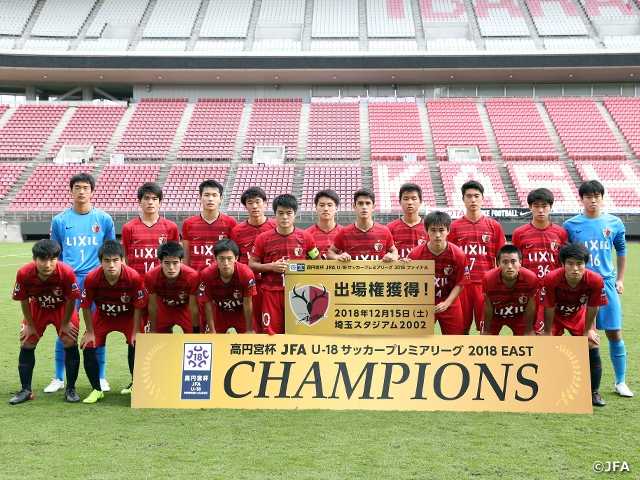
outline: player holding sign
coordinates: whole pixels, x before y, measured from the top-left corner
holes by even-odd
[[[399,195],[400,204],[403,211],[403,216],[396,220],[387,224],[387,228],[391,231],[396,248],[398,249],[400,258],[407,258],[410,252],[417,246],[426,243],[427,239],[427,234],[425,230],[425,225],[421,220],[419,213],[419,209],[422,203],[422,189],[418,185],[411,183],[406,183],[400,188]]]
[[[584,336],[588,338],[592,396],[592,405],[597,406],[605,406],[605,402],[598,393],[602,374],[602,363],[599,350],[600,338],[594,328],[594,323],[599,307],[607,305],[607,299],[604,289],[604,283],[600,275],[585,268],[591,257],[588,250],[582,243],[565,245],[559,252],[559,258],[563,268],[552,271],[544,277],[542,293],[542,304],[545,316],[545,335],[562,336],[566,328],[574,336]]]

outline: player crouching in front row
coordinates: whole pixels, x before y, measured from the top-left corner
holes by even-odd
[[[83,403],[94,403],[105,397],[100,386],[99,369],[95,348],[106,345],[106,337],[110,332],[118,331],[124,334],[128,345],[128,361],[130,373],[133,379],[136,334],[140,331],[142,310],[147,304],[147,297],[140,276],[134,269],[123,264],[124,248],[120,243],[108,239],[99,248],[98,255],[101,265],[89,273],[86,278],[80,304],[86,329],[79,346],[84,350],[84,365],[87,376],[94,389]],[[131,383],[120,393],[125,394],[131,393]],[[92,302],[96,307],[92,317],[91,310]]]
[[[572,336],[584,336],[588,337],[592,396],[592,405],[597,406],[605,406],[605,402],[598,393],[602,375],[602,363],[599,350],[600,337],[594,327],[594,323],[600,306],[608,305],[608,301],[604,288],[604,281],[598,273],[585,269],[591,256],[589,251],[583,244],[577,243],[563,246],[559,253],[559,259],[563,267],[555,270],[545,276],[541,298],[545,316],[545,328],[544,335],[562,336],[566,328]]]

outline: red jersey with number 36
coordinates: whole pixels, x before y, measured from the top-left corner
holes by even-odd
[[[134,269],[142,276],[147,272],[159,264],[157,257],[157,247],[161,244],[171,241],[180,242],[179,230],[176,224],[160,216],[157,222],[151,226],[147,226],[139,217],[123,225],[122,233],[122,244],[125,250],[125,255],[127,259],[127,265]]]
[[[550,222],[548,226],[543,229],[539,229],[531,223],[517,228],[512,235],[512,243],[520,249],[523,257],[522,262],[522,266],[536,273],[539,278],[543,278],[545,275],[554,270],[561,267],[558,255],[559,250],[563,245],[567,243],[567,232],[561,227]]]
[[[494,308],[494,320],[499,321],[508,321],[523,318],[529,298],[535,297],[539,289],[539,279],[533,272],[521,267],[515,284],[510,288],[505,285],[501,277],[501,268],[495,268],[489,272],[483,277],[482,282],[483,294],[491,300]]]
[[[564,268],[559,268],[546,275],[543,282],[542,299],[542,305],[545,307],[555,307],[555,315],[564,318],[569,319],[577,317],[581,313],[581,309],[587,305],[592,307],[608,305],[608,300],[604,288],[604,282],[601,276],[597,273],[586,269],[581,280],[575,288],[571,287],[566,280]]]
[[[188,218],[183,222],[182,229],[183,240],[189,241],[189,249],[190,259],[189,266],[199,272],[213,262],[214,255],[213,249],[218,242],[225,238],[230,238],[231,232],[238,224],[237,220],[224,214],[219,214],[219,217],[211,223],[206,222],[200,214]]]

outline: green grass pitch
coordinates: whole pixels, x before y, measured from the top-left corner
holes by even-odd
[[[113,390],[96,405],[65,404],[61,393],[45,394],[41,391],[52,379],[55,332],[49,328],[38,346],[34,379],[35,401],[11,407],[7,401],[19,386],[17,367],[21,315],[18,302],[10,300],[16,270],[30,259],[31,244],[1,244],[0,249],[0,422],[0,478],[17,477],[46,478],[184,478],[198,476],[223,479],[284,478],[306,479],[397,478],[500,478],[573,479],[597,477],[591,468],[595,461],[626,461],[631,471],[627,478],[638,478],[640,467],[640,354],[640,245],[629,245],[629,264],[623,297],[624,335],[628,356],[627,381],[637,398],[623,399],[613,393],[614,381],[607,342],[603,340],[602,353],[604,372],[601,393],[608,404],[591,415],[566,415],[495,413],[329,411],[227,410],[130,410],[130,397],[118,393],[128,382],[125,338],[116,334],[109,337],[107,375]],[[83,399],[91,390],[82,368],[77,391]]]

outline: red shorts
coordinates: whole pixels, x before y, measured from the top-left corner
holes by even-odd
[[[552,335],[557,336],[563,336],[565,329],[573,336],[582,336],[584,333],[586,317],[586,309],[584,309],[579,310],[575,316],[569,317],[554,315],[554,319],[552,327]],[[591,329],[595,329],[594,324]]]
[[[465,330],[463,321],[462,320],[462,308],[457,298],[449,307],[446,311],[435,315],[435,320],[439,323],[443,335],[463,335]]]
[[[526,322],[524,316],[520,316],[522,317],[517,317],[507,320],[502,321],[492,320],[490,327],[490,331],[492,335],[499,335],[500,332],[503,326],[509,327],[512,331],[514,336],[524,336],[526,328]]]
[[[278,290],[273,291],[269,290],[263,290],[262,323],[263,328],[261,333],[270,334],[285,334],[284,308],[284,290]]]
[[[252,306],[253,310],[252,319],[252,327],[255,333],[262,333],[262,314],[263,296],[262,281],[256,279],[256,294],[252,298]]]
[[[109,333],[117,331],[122,333],[125,335],[127,344],[132,344],[131,341],[133,330],[134,321],[133,314],[119,318],[113,318],[101,316],[97,308],[92,317],[95,339],[95,343],[94,347],[106,346],[106,338]]]
[[[477,331],[481,331],[483,319],[484,319],[484,298],[481,283],[471,283],[464,286],[464,288],[458,298],[460,301],[462,313],[462,318],[465,330],[470,330],[472,324],[475,317],[475,323]]]
[[[156,333],[167,333],[175,325],[179,326],[183,331],[185,333],[193,334],[193,326],[190,314],[189,303],[185,304],[181,307],[176,308],[170,307],[166,307],[160,302],[158,302],[158,311],[156,321]]]
[[[37,341],[39,337],[42,337],[48,325],[54,325],[59,336],[60,336],[60,329],[64,315],[64,308],[49,309],[39,308],[37,307],[35,302],[30,302],[31,315],[37,332],[37,337],[33,335],[26,339],[28,341]],[[79,318],[77,310],[74,309],[70,319],[70,321],[77,329],[79,326]],[[23,319],[21,328],[24,328],[27,324],[26,319]],[[66,334],[62,334],[62,337],[67,336]]]
[[[246,333],[246,321],[244,313],[244,309],[242,309],[231,312],[220,309],[217,305],[213,304],[214,320],[214,326],[216,333],[220,333],[224,334],[228,329],[232,327],[239,333]]]

